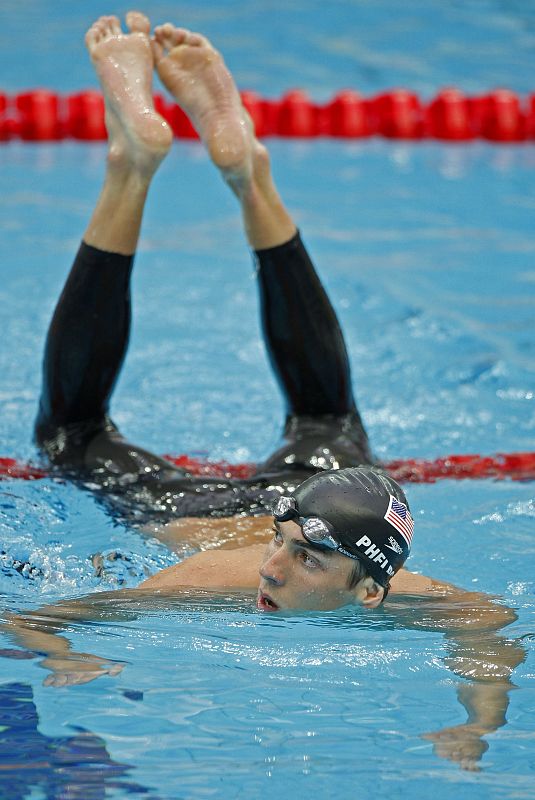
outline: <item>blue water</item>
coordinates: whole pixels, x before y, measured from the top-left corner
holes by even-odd
[[[154,22],[171,21],[203,32],[218,44],[241,86],[276,97],[293,85],[308,89],[317,99],[326,98],[343,86],[357,87],[368,93],[402,84],[430,96],[442,85],[456,85],[473,94],[501,85],[523,93],[533,93],[533,48],[535,32],[535,5],[529,0],[464,0],[411,0],[400,7],[396,0],[333,0],[326,4],[315,0],[252,0],[245,5],[240,0],[185,2],[180,5],[160,0],[144,6]],[[100,14],[123,14],[132,6],[124,0],[117,0],[112,6],[104,0],[95,0],[90,4],[75,0],[59,13],[52,0],[26,0],[23,15],[16,0],[4,0],[2,30],[0,36],[4,64],[2,82],[6,90],[16,91],[39,85],[70,91],[94,84],[91,68],[80,52],[80,33]],[[31,42],[31,63],[25,58]]]
[[[0,784],[0,798],[124,797],[141,792],[151,798],[312,795],[346,798],[378,792],[400,797],[532,798],[534,770],[533,545],[533,483],[447,482],[407,488],[418,525],[410,568],[499,596],[519,613],[506,635],[523,640],[527,658],[515,671],[507,725],[490,736],[479,774],[438,758],[420,734],[464,722],[442,632],[414,628],[411,609],[396,620],[388,611],[262,618],[248,598],[204,598],[140,610],[119,597],[90,624],[70,623],[68,633],[74,649],[129,662],[121,675],[73,688],[45,688],[37,659],[0,658],[0,765],[9,764],[12,780]],[[346,332],[359,404],[376,453],[383,458],[534,450],[534,146],[407,144],[372,140],[361,143],[272,141],[270,145],[278,185],[302,230]],[[282,408],[259,337],[254,279],[235,204],[197,144],[177,143],[157,177],[148,204],[134,282],[134,328],[128,359],[114,399],[114,417],[126,435],[159,452],[188,452],[236,462],[265,457],[279,433]],[[523,93],[532,92],[534,4],[413,2],[402,9],[392,2],[319,4],[304,3],[182,3],[182,21],[214,37],[243,86],[274,96],[297,84],[321,100],[346,85],[368,92],[402,84],[429,96],[446,83],[477,93],[501,84]],[[10,144],[0,148],[0,303],[2,309],[0,455],[35,459],[31,438],[45,328],[102,179],[104,146]],[[115,524],[93,500],[68,484],[45,481],[0,483],[0,587],[3,608],[33,608],[67,597],[129,586],[176,559],[164,546]],[[81,44],[83,29],[100,11],[125,11],[125,4],[73,3],[59,17],[55,4],[43,2],[3,3],[3,87],[14,92],[39,84],[69,92],[93,83]],[[95,578],[90,555],[122,553]],[[154,19],[176,18],[174,4],[150,4]],[[19,574],[15,561],[32,563],[34,572]],[[0,648],[14,647],[3,635]]]

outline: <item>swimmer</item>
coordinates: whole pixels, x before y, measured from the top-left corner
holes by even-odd
[[[90,29],[85,39],[104,93],[110,142],[105,183],[51,322],[45,350],[42,394],[36,428],[37,441],[54,466],[74,479],[98,487],[98,493],[117,515],[163,528],[163,538],[187,541],[203,517],[211,519],[212,544],[219,530],[240,520],[241,548],[206,550],[150,579],[140,587],[159,591],[184,586],[258,588],[258,608],[263,611],[291,608],[328,609],[355,602],[378,607],[408,555],[413,524],[405,495],[397,484],[373,465],[368,439],[355,404],[345,343],[337,319],[294,224],[274,185],[266,148],[257,140],[233,80],[220,55],[204,37],[168,23],[156,28],[150,40],[148,19],[134,11],[125,18],[130,32],[123,35],[117,17],[101,17]],[[151,82],[154,66],[162,82],[193,122],[212,160],[240,203],[246,236],[256,261],[266,344],[286,401],[285,443],[246,481],[198,478],[124,439],[108,416],[110,397],[126,352],[130,324],[129,282],[145,203],[151,180],[172,142],[168,125],[154,110]],[[271,512],[279,497],[299,499],[298,488],[306,479],[324,483],[343,499],[350,489],[354,508],[344,529],[335,526],[314,506],[329,536],[313,541],[299,520],[308,511],[300,499],[294,515],[278,519],[273,536]],[[419,591],[432,583],[406,572],[391,589]],[[288,576],[279,574],[282,559],[292,564]],[[295,566],[303,561],[310,568],[302,574]],[[374,539],[368,524],[377,517]],[[243,521],[244,514],[251,517],[249,528]]]
[[[116,16],[102,17],[87,32],[86,43],[104,94],[109,143],[104,185],[52,319],[45,348],[42,391],[36,427],[36,442],[58,472],[91,489],[118,517],[144,526],[175,550],[194,544],[200,551],[143,582],[133,596],[171,596],[188,589],[255,591],[258,611],[269,613],[299,609],[328,610],[351,604],[372,610],[396,595],[442,598],[436,625],[447,627],[453,644],[452,670],[475,680],[460,691],[460,700],[469,713],[469,723],[430,735],[440,753],[473,768],[488,745],[480,737],[504,724],[511,671],[523,656],[518,648],[504,646],[495,632],[514,619],[513,612],[485,597],[405,570],[414,524],[405,492],[375,463],[354,398],[346,348],[340,325],[296,227],[273,182],[267,149],[255,137],[253,126],[222,58],[205,37],[168,23],[153,29],[143,13],[129,12],[124,33]],[[172,132],[153,107],[152,70],[189,117],[216,168],[239,202],[246,237],[256,263],[263,331],[269,356],[287,405],[283,444],[246,480],[201,479],[126,440],[109,417],[110,398],[127,350],[130,320],[130,279],[146,197],[154,174],[171,146]],[[10,631],[23,646],[48,655],[43,663],[52,673],[46,684],[81,683],[122,668],[95,656],[73,653],[65,639],[56,636],[64,619],[83,619],[91,615],[91,600],[59,604],[40,615],[10,616]],[[496,668],[490,680],[484,667],[490,659]]]

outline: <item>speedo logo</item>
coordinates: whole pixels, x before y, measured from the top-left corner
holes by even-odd
[[[390,536],[388,540],[389,544],[385,544],[385,548],[386,547],[391,550],[398,554],[402,554],[403,553],[403,549],[402,548],[399,544],[394,537]]]
[[[394,576],[394,570],[390,564],[389,560],[381,550],[380,548],[373,544],[371,540],[368,536],[364,535],[357,541],[356,546],[364,550],[364,554],[374,562],[379,564],[380,567],[390,576]]]

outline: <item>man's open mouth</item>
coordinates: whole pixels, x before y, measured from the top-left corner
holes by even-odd
[[[266,594],[260,591],[259,590],[257,601],[257,609],[261,611],[268,612],[273,612],[278,610],[279,606]]]

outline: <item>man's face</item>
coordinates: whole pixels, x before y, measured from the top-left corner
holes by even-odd
[[[273,539],[267,547],[259,572],[260,576],[257,604],[258,610],[269,611],[289,609],[329,610],[360,601],[355,589],[348,589],[349,578],[354,565],[353,560],[337,552],[316,549],[307,542],[303,536],[299,525],[293,521],[275,522]]]

